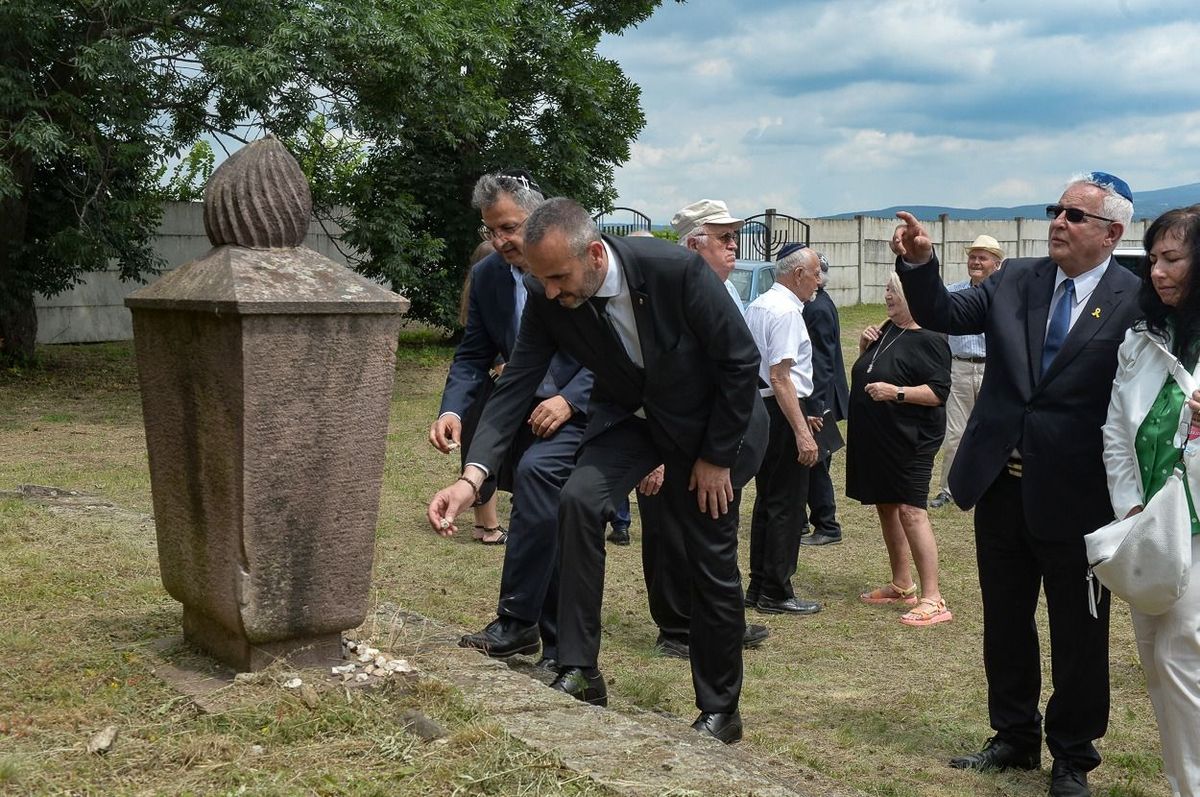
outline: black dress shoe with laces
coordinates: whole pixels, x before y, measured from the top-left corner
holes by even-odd
[[[540,645],[540,633],[537,624],[526,624],[508,616],[501,616],[476,633],[464,635],[459,642],[460,647],[477,649],[491,657],[498,658],[507,658],[518,654],[531,655],[539,651]]]
[[[692,724],[692,728],[700,733],[709,735],[726,744],[734,744],[742,739],[743,730],[740,712],[736,711],[730,713],[702,712]]]
[[[824,532],[816,532],[801,539],[800,544],[806,546],[819,546],[840,544],[843,538],[840,532],[836,534],[832,534]]]
[[[759,612],[771,614],[796,614],[801,615],[818,613],[821,609],[820,603],[793,597],[781,600],[759,597],[756,607]]]
[[[754,624],[747,624],[743,639],[743,648],[748,649],[758,648],[770,635],[770,631],[765,626]]]
[[[671,658],[690,659],[690,650],[688,642],[670,638],[660,633],[655,643],[654,650],[658,655]],[[743,637],[742,644],[744,649],[751,649],[759,647],[770,636],[770,632],[765,626],[754,624],[747,624]]]
[[[606,685],[602,675],[598,671],[592,676],[588,676],[583,669],[576,667],[568,667],[561,670],[558,676],[551,684],[551,688],[565,693],[582,702],[598,706],[607,706],[607,701]]]
[[[970,769],[980,771],[1000,771],[1012,768],[1026,770],[1032,770],[1040,768],[1040,749],[1031,749],[1019,748],[995,736],[990,738],[981,751],[951,759],[948,766],[958,769]]]
[[[628,526],[613,526],[611,531],[607,537],[608,541],[616,545],[626,546],[630,544],[630,532]]]
[[[690,652],[688,643],[667,637],[660,633],[655,643],[654,650],[660,656],[687,660],[690,656]]]
[[[1050,797],[1090,797],[1091,793],[1088,785],[1086,772],[1071,765],[1068,761],[1057,759],[1053,763],[1049,793]]]

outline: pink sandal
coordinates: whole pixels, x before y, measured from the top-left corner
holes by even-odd
[[[860,594],[859,598],[862,602],[873,605],[892,604],[902,602],[908,605],[916,605],[918,601],[916,595],[918,587],[915,583],[904,589],[900,588],[893,582],[889,582],[889,584],[866,593]]]
[[[914,609],[906,613],[900,617],[900,622],[910,626],[926,626],[949,621],[953,619],[952,613],[948,610],[944,599],[921,598]]]

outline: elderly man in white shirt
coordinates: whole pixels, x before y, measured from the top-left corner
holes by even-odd
[[[730,215],[726,203],[720,200],[702,199],[688,205],[681,209],[672,217],[671,224],[678,236],[680,245],[697,252],[705,261],[722,282],[741,313],[742,301],[736,289],[728,279],[734,268],[738,250],[738,233],[744,224],[744,220]]]
[[[820,278],[820,260],[814,251],[798,244],[784,246],[776,263],[776,282],[748,306],[745,317],[760,354],[760,390],[770,418],[769,445],[755,480],[756,494],[751,526],[750,579],[745,601],[763,613],[810,614],[820,611],[819,603],[796,597],[790,580],[796,571],[804,506],[806,502],[810,468],[818,461],[818,448],[812,432],[819,427],[820,419],[807,419],[801,401],[812,393],[812,347],[803,317],[803,302],[814,297]]]
[[[650,613],[659,630],[654,650],[661,656],[688,659],[690,654],[691,580],[686,569],[677,565],[686,555],[682,534],[686,533],[653,495],[639,494],[638,500],[643,530],[653,525],[660,532],[643,539],[642,558]],[[738,312],[742,314],[742,303],[737,291],[728,278],[734,267],[738,245],[738,233],[745,221],[731,215],[726,204],[721,200],[701,199],[680,209],[670,221],[678,236],[680,245],[698,253],[723,284]],[[742,647],[755,649],[770,636],[764,625],[747,623]]]

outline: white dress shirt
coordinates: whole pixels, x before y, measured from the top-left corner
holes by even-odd
[[[786,360],[793,360],[789,374],[798,398],[810,396],[813,390],[812,371],[812,346],[802,313],[804,305],[793,292],[780,283],[774,283],[771,288],[752,302],[746,309],[745,319],[760,353],[759,376],[769,387],[759,389],[763,397],[776,395],[769,378],[770,367]]]

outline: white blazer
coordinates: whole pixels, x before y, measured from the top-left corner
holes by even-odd
[[[1107,420],[1102,429],[1104,448],[1103,456],[1110,496],[1115,516],[1119,519],[1126,517],[1131,510],[1144,504],[1144,492],[1135,449],[1135,436],[1166,380],[1172,376],[1188,398],[1197,381],[1170,352],[1170,341],[1165,345],[1145,331],[1130,328],[1118,350],[1118,363],[1111,394]],[[1200,446],[1193,445],[1185,454],[1189,486],[1193,495],[1200,495]],[[1192,412],[1184,401],[1174,442],[1178,448],[1185,443]]]

